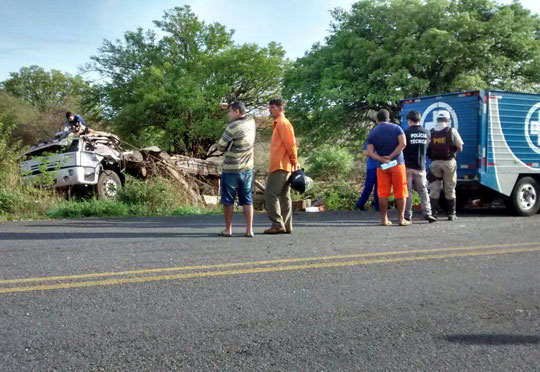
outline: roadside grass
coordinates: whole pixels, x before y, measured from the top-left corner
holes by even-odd
[[[108,217],[162,216],[172,215],[176,216],[208,214],[217,213],[217,208],[210,208],[199,205],[191,205],[183,189],[177,184],[164,178],[160,178],[144,181],[130,178],[126,184],[119,192],[116,200],[108,200],[88,199],[63,201],[46,212],[47,217],[56,219],[65,218]]]
[[[72,219],[94,217],[139,217],[162,216],[177,216],[194,215],[213,214],[221,211],[217,209],[192,206],[182,206],[174,208],[163,207],[155,208],[149,208],[143,204],[129,204],[118,201],[108,201],[93,199],[88,200],[76,201],[65,201],[48,210],[45,214],[45,218],[60,219]]]

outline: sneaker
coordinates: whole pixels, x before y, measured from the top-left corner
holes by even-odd
[[[430,215],[426,215],[424,218],[430,223],[437,222],[437,218],[433,217],[435,216]]]
[[[448,216],[448,220],[450,221],[454,221],[458,219],[456,215],[454,214],[452,214]]]

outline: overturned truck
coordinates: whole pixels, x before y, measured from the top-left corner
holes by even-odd
[[[114,134],[100,132],[77,136],[63,132],[57,134],[53,140],[39,143],[33,146],[22,155],[21,169],[25,181],[31,183],[43,183],[45,174],[56,189],[69,191],[88,190],[96,193],[99,198],[104,199],[114,198],[126,180],[126,174],[143,179],[159,174],[180,183],[193,198],[201,201],[201,192],[208,194],[217,194],[219,187],[219,176],[222,168],[219,163],[177,155],[172,156],[155,147],[127,150],[123,148],[120,139]],[[201,184],[205,190],[200,190]]]

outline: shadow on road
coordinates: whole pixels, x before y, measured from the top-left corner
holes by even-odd
[[[453,335],[448,335],[443,337],[443,339],[449,342],[471,345],[519,345],[540,344],[540,336],[523,335],[501,334],[473,334],[469,335],[465,334],[457,334]]]

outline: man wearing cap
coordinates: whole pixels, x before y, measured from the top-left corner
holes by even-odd
[[[457,182],[457,176],[456,153],[462,150],[464,142],[458,132],[449,125],[450,121],[450,113],[445,110],[440,110],[437,115],[437,122],[435,127],[431,131],[431,140],[428,149],[428,156],[432,160],[429,171],[435,180],[431,184],[430,196],[433,215],[437,216],[439,208],[439,201],[441,190],[444,184],[444,192],[447,203],[448,215],[448,220],[453,221],[457,219],[456,214],[456,196],[455,189]]]
[[[254,119],[246,114],[246,108],[242,102],[235,101],[229,104],[227,114],[229,119],[229,123],[217,145],[217,149],[224,152],[223,171],[221,177],[221,201],[223,205],[225,224],[225,229],[218,235],[226,237],[232,237],[232,218],[235,199],[238,193],[239,205],[243,206],[246,227],[245,237],[254,237],[252,228],[253,216],[252,194],[253,188],[254,148],[256,130],[256,125]]]

